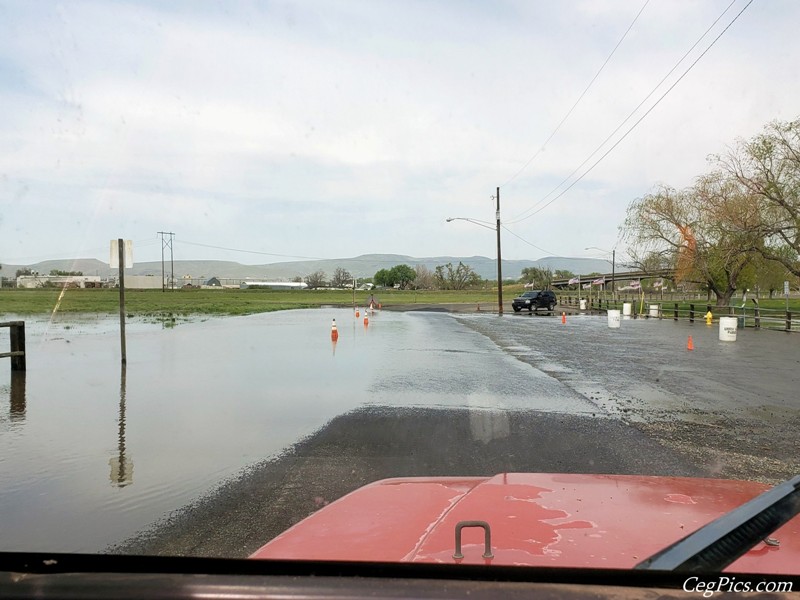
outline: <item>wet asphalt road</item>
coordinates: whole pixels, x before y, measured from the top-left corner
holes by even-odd
[[[375,373],[382,373],[369,386],[371,401],[336,417],[276,458],[267,460],[186,509],[111,550],[124,552],[244,557],[295,522],[361,485],[389,476],[490,475],[505,471],[527,471],[705,476],[735,476],[766,479],[764,439],[782,423],[781,443],[770,442],[775,478],[797,469],[797,397],[800,338],[772,332],[742,332],[734,345],[717,341],[717,329],[655,320],[624,321],[621,331],[609,330],[604,317],[572,316],[564,326],[557,317],[517,315],[497,316],[470,314],[423,314],[404,315],[390,350],[381,355]],[[684,345],[689,334],[695,341],[695,351],[689,353]],[[753,446],[742,453],[742,436]]]

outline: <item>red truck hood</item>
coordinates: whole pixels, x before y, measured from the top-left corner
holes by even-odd
[[[287,559],[449,563],[606,568],[626,569],[765,491],[769,486],[752,482],[710,479],[607,475],[527,474],[506,473],[489,478],[399,478],[379,481],[361,488],[318,511],[266,544],[250,557],[258,559]],[[800,574],[800,516],[773,533],[780,547],[759,544],[725,570],[735,572]],[[453,559],[455,527],[459,521],[484,520],[491,526],[493,559],[483,559],[483,530],[463,529],[462,560]]]

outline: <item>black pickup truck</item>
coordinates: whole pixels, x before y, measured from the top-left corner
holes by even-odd
[[[547,290],[533,290],[522,293],[522,296],[515,298],[512,302],[512,309],[516,312],[526,309],[529,311],[534,311],[540,308],[544,308],[552,312],[557,304],[557,300],[554,292]]]

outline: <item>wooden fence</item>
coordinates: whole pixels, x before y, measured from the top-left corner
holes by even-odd
[[[755,301],[752,306],[735,307],[731,306],[722,308],[700,302],[656,302],[651,300],[643,302],[631,302],[631,316],[635,318],[651,318],[696,321],[705,319],[707,313],[712,313],[712,318],[716,321],[722,316],[736,317],[740,328],[750,327],[758,329],[769,329],[785,331],[800,331],[800,323],[790,310],[762,309]],[[592,311],[623,310],[624,302],[593,298],[583,298],[587,310]],[[573,296],[561,296],[561,304],[579,307],[579,299]]]

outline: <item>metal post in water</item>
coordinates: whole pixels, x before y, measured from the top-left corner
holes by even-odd
[[[125,325],[125,306],[124,283],[124,269],[125,265],[124,246],[124,239],[118,239],[119,271],[119,287],[120,309],[120,332],[121,354],[121,363],[126,365],[126,348]]]

